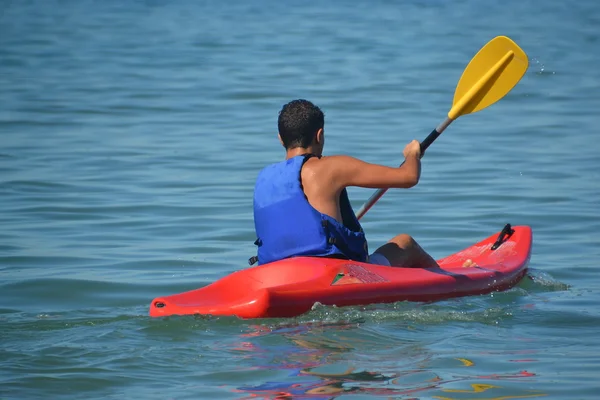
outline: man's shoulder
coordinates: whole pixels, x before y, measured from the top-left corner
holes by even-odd
[[[325,181],[327,186],[334,185],[330,188],[336,192],[342,188],[337,187],[337,182],[339,181],[339,177],[345,175],[349,165],[354,158],[346,155],[332,155],[319,158],[315,157],[308,159],[303,168],[303,178],[315,177],[317,182],[320,182],[319,186],[322,188]]]
[[[346,168],[349,164],[357,160],[356,158],[348,155],[333,155],[329,156],[320,158],[323,162],[321,165],[328,168]]]

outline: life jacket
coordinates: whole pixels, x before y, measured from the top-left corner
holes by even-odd
[[[368,249],[365,234],[350,204],[346,189],[340,193],[340,207],[343,224],[331,217],[318,211],[310,205],[303,190],[301,179],[301,171],[304,163],[314,155],[301,155],[266,167],[258,174],[254,194],[254,220],[257,237],[258,255],[249,260],[250,265],[257,261],[262,264],[296,256],[318,256],[343,258],[365,262],[368,257]]]

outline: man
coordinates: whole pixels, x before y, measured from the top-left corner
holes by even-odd
[[[347,196],[346,186],[355,186],[369,188],[410,188],[418,183],[420,176],[420,143],[414,139],[403,150],[405,161],[401,167],[395,168],[367,163],[349,156],[322,156],[325,141],[324,126],[324,115],[318,107],[306,100],[295,100],[283,106],[278,119],[279,138],[286,151],[286,160],[269,166],[261,171],[257,179],[254,195],[254,217],[258,249],[258,263],[263,264],[294,256],[315,256],[345,258],[358,261],[389,266],[418,267],[433,267],[438,265],[434,259],[420,247],[412,237],[406,234],[397,235],[369,256],[365,234],[353,211]]]

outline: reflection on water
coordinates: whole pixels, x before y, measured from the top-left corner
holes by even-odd
[[[508,384],[517,380],[535,378],[535,373],[524,370],[513,373],[478,375],[465,374],[463,370],[476,364],[467,358],[457,358],[455,368],[460,370],[461,374],[437,370],[433,362],[437,356],[420,347],[411,347],[404,358],[396,360],[396,368],[390,365],[389,357],[382,353],[379,359],[368,352],[357,355],[357,349],[369,347],[364,338],[351,335],[359,330],[356,324],[305,323],[306,324],[269,327],[260,325],[252,326],[250,332],[243,334],[237,350],[248,352],[253,360],[260,361],[254,368],[269,370],[275,375],[283,371],[283,378],[235,388],[234,392],[247,394],[246,399],[289,399],[293,398],[312,399],[334,399],[341,395],[400,396],[404,399],[416,399],[413,395],[446,400],[459,399],[497,400],[542,397],[545,393],[520,389]],[[260,339],[275,336],[284,340],[285,345],[262,344]],[[506,381],[508,388],[498,384],[497,381]],[[371,366],[382,365],[379,369]]]

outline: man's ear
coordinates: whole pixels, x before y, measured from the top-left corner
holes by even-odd
[[[324,140],[324,133],[323,128],[320,128],[316,133],[315,137],[318,144],[322,144]]]
[[[280,134],[278,134],[278,138],[281,144],[281,145],[285,147],[285,146],[281,138]]]

